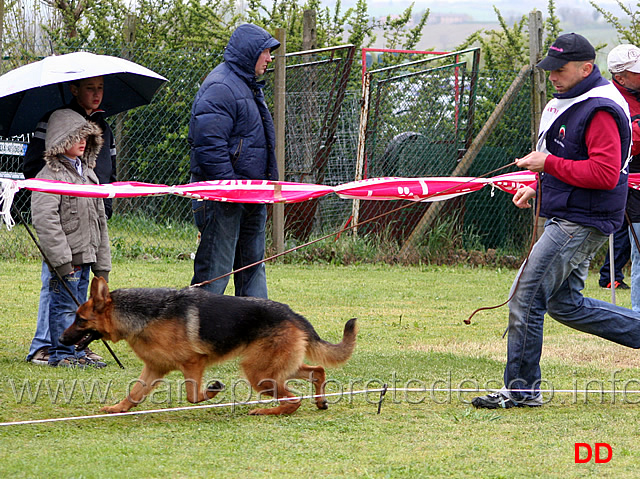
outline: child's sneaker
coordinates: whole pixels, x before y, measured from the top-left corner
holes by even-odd
[[[87,356],[83,358],[81,358],[77,361],[84,364],[86,367],[103,368],[107,366],[105,362],[98,360],[91,359],[91,358]]]
[[[84,351],[87,358],[89,358],[94,361],[98,362],[103,361],[104,358],[91,350],[89,347],[85,347],[82,351]]]
[[[81,358],[77,358],[73,356],[69,356],[56,362],[50,362],[49,365],[53,367],[57,367],[78,368],[83,369],[89,367],[102,368],[106,366],[106,363],[98,361],[94,361],[86,357]]]
[[[39,365],[48,365],[49,359],[49,347],[45,346],[37,350],[29,362]]]
[[[85,367],[80,365],[79,360],[73,356],[68,356],[68,357],[61,359],[57,361],[51,361],[47,364],[52,367],[63,367],[70,368],[81,367]]]

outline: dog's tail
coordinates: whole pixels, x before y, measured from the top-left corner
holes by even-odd
[[[310,340],[307,348],[306,355],[308,359],[319,364],[330,367],[339,365],[347,361],[351,356],[356,344],[357,329],[356,318],[352,318],[345,324],[342,342],[337,344],[333,344],[323,340],[318,337]]]

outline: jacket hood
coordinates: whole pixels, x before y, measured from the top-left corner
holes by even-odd
[[[226,63],[230,64],[235,73],[250,81],[256,77],[255,72],[255,66],[261,53],[267,48],[273,51],[279,47],[280,43],[265,30],[257,25],[251,24],[242,24],[233,33],[226,47],[223,55]]]
[[[92,122],[87,120],[81,115],[75,111],[70,109],[61,109],[53,112],[48,121],[47,129],[45,139],[45,150],[43,156],[46,163],[51,167],[58,161],[57,157],[83,138],[87,141],[85,151],[82,158],[89,168],[95,168],[96,158],[103,144],[102,131],[99,126]]]

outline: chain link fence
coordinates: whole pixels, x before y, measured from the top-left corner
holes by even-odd
[[[434,59],[381,72],[372,86],[366,142],[366,160],[363,171],[357,172],[358,134],[361,114],[360,67],[351,45],[319,51],[287,54],[285,180],[333,185],[349,182],[358,177],[393,176],[451,176],[472,140],[508,89],[517,72],[480,71],[470,58]],[[91,48],[96,53],[123,56],[170,79],[148,105],[108,118],[116,136],[118,155],[118,180],[164,184],[189,183],[188,121],[191,104],[203,78],[222,60],[222,52],[156,51],[130,46],[126,48]],[[113,257],[188,257],[197,247],[197,232],[192,219],[189,200],[171,195],[155,197],[116,199],[110,226]],[[522,252],[530,232],[530,215],[511,206],[509,194],[485,189],[458,199],[447,201],[438,223],[432,224],[422,243],[433,245],[434,235],[455,235],[460,247],[505,249]],[[508,163],[530,150],[530,94],[526,85],[520,91],[465,175],[478,175]],[[297,241],[336,231],[353,215],[353,202],[330,195],[320,199],[285,207],[285,236]],[[390,234],[404,242],[430,204],[420,203],[365,227],[360,234]],[[0,255],[4,258],[37,257],[39,253],[21,225],[10,231],[0,228]],[[0,151],[0,173],[14,176],[20,169],[20,151],[17,155]],[[390,202],[360,202],[360,220],[390,208]],[[15,204],[29,220],[29,192],[19,192]],[[272,104],[273,73],[267,72],[267,101]],[[28,141],[27,136],[7,139],[19,148]]]
[[[345,100],[349,101],[346,92],[354,59],[355,47],[351,45],[315,50],[307,52],[291,53],[286,55],[286,72],[285,181],[336,186],[353,175],[344,156],[344,143],[339,141],[342,136],[340,129],[346,126],[344,113],[350,113],[344,109]],[[285,205],[285,234],[287,238],[302,240],[309,238],[311,234],[336,228],[342,216],[340,208],[336,209],[335,198],[325,197],[319,199]],[[274,73],[271,69],[266,75],[266,101],[270,107],[273,100]],[[350,121],[358,120],[351,115]]]
[[[472,142],[506,94],[515,76],[515,72],[478,70],[479,50],[474,49],[447,55],[431,56],[398,64],[368,72],[369,94],[367,106],[363,111],[366,134],[364,152],[358,177],[369,178],[391,176],[414,177],[463,176],[480,176],[499,168],[530,152],[531,146],[530,79],[509,98],[510,105],[499,121],[491,126],[486,141],[477,154],[468,155]],[[403,244],[403,257],[413,248],[417,259],[429,256],[430,252],[446,239],[447,249],[482,250],[492,249],[520,254],[531,233],[531,213],[513,208],[510,195],[486,189],[468,195],[437,203],[419,203],[365,224],[358,230],[359,234],[383,234]],[[398,201],[362,201],[354,206],[354,216],[362,223],[398,207]],[[518,170],[513,167],[495,174]]]

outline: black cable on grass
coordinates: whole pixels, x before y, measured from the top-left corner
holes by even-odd
[[[382,390],[380,392],[380,398],[378,403],[377,414],[379,415],[381,412],[381,407],[384,400],[385,395],[388,389],[388,387],[386,383],[384,383],[383,386]]]

